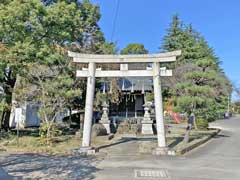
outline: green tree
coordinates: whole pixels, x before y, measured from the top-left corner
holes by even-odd
[[[237,101],[233,103],[233,107],[234,113],[238,113],[239,115],[240,111],[240,101]]]
[[[67,62],[60,67],[51,67],[44,65],[33,65],[28,73],[28,77],[21,78],[18,85],[15,91],[16,97],[17,102],[21,104],[27,101],[39,103],[39,108],[38,113],[46,132],[47,144],[49,144],[50,140],[54,135],[53,127],[54,127],[57,115],[72,107],[72,102],[77,98],[81,96],[82,91],[79,87],[79,82],[76,82],[73,74],[71,68],[69,68],[69,64]]]
[[[236,85],[234,85],[234,92],[235,100],[232,104],[233,108],[233,112],[236,113],[238,113],[239,115],[240,111],[240,87]]]
[[[54,69],[58,68],[61,73],[63,67],[65,67],[66,62],[71,60],[66,56],[67,50],[88,53],[107,53],[115,51],[115,44],[107,43],[101,30],[98,25],[100,17],[99,7],[97,5],[93,5],[87,0],[79,1],[73,0],[69,1],[65,0],[48,1],[32,0],[21,1],[17,0],[4,0],[0,5],[0,69],[0,85],[4,90],[4,101],[7,106],[5,105],[2,113],[1,124],[4,129],[8,129],[13,90],[15,85],[17,75],[29,79],[29,72],[32,67],[43,66]]]
[[[171,51],[173,51],[177,49],[183,49],[183,43],[182,45],[183,37],[183,24],[180,20],[177,14],[172,17],[172,21],[169,28],[167,29],[167,33],[163,39],[162,47],[160,47],[164,50]]]
[[[125,48],[121,50],[121,54],[148,54],[148,50],[146,50],[143,44],[133,43],[132,44],[128,44]]]
[[[175,76],[166,82],[172,90],[170,94],[172,101],[178,111],[188,112],[189,116],[192,112],[196,114],[196,119],[211,121],[217,119],[217,109],[227,102],[225,97],[228,96],[231,91],[231,85],[219,66],[220,63],[218,59],[215,55],[214,50],[210,48],[206,40],[198,32],[193,29],[192,25],[185,26],[179,19],[178,16],[174,16],[167,34],[164,38],[162,48],[165,51],[182,50],[182,56],[178,58],[177,62],[172,65],[172,68],[175,68]]]

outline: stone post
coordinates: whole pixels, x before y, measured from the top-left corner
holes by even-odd
[[[168,149],[166,144],[165,129],[163,114],[163,110],[162,95],[161,87],[160,72],[160,64],[159,62],[155,62],[154,64],[153,62],[153,68],[154,74],[153,78],[154,90],[154,96],[156,121],[157,132],[158,142],[158,146],[154,154],[159,155],[165,155],[168,153]]]
[[[144,117],[142,123],[142,134],[145,135],[152,135],[154,134],[152,124],[153,126],[153,120],[152,120],[149,112],[150,110],[151,105],[150,103],[146,103],[144,106],[143,104],[144,108],[144,112],[145,110]]]
[[[94,62],[90,62],[88,66],[89,76],[87,80],[87,85],[86,100],[85,107],[84,122],[83,133],[82,146],[82,150],[86,149],[87,150],[91,149],[91,132],[92,124],[93,110],[93,106],[95,87],[95,74],[96,66]]]
[[[103,110],[102,116],[100,121],[101,125],[102,123],[103,125],[106,129],[107,130],[107,134],[110,134],[111,133],[110,126],[110,121],[108,115],[108,110],[109,106],[105,101],[102,106],[102,110]]]

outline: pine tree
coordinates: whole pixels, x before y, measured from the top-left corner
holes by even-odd
[[[167,34],[164,39],[162,49],[166,51],[171,51],[181,49],[182,51],[182,55],[174,65],[175,69],[175,76],[170,81],[170,87],[172,90],[171,98],[178,111],[185,112],[189,115],[194,112],[199,120],[211,121],[217,118],[217,108],[219,108],[221,104],[226,104],[226,99],[224,97],[231,92],[231,86],[227,78],[220,70],[218,58],[214,55],[214,50],[210,48],[206,40],[198,32],[193,29],[192,25],[184,26],[178,17],[174,16]]]

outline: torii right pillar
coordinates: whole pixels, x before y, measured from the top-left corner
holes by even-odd
[[[158,142],[158,146],[154,152],[152,152],[156,155],[167,155],[168,153],[168,148],[166,144],[166,141],[165,126],[163,112],[163,107],[162,92],[161,88],[160,69],[160,63],[158,62],[154,62],[153,65],[154,76],[153,76],[154,94],[155,110],[156,122],[157,132]]]

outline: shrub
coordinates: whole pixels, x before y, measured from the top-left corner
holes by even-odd
[[[43,124],[42,122],[39,132],[39,134],[41,138],[45,143],[46,140],[46,144],[49,144],[49,141],[52,141],[54,137],[59,136],[62,134],[62,131],[58,129],[57,125],[54,123],[49,123],[49,124],[45,122]]]
[[[208,127],[208,121],[205,119],[201,118],[197,118],[196,120],[197,126],[199,129],[207,129]]]
[[[149,92],[146,93],[146,98],[147,102],[153,102],[154,100],[154,94]]]

